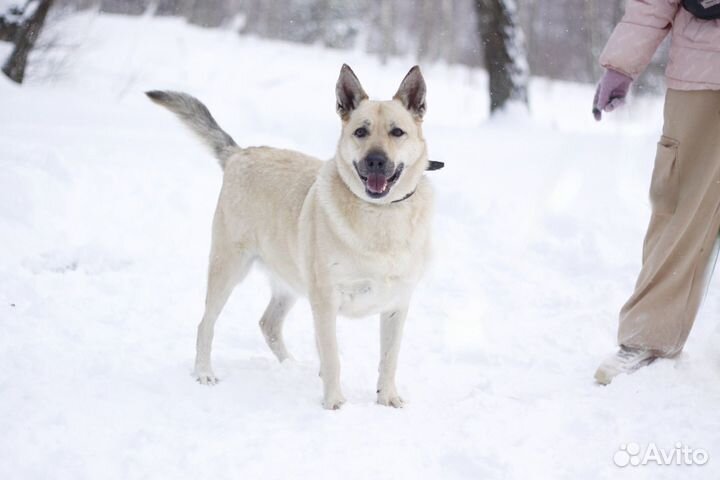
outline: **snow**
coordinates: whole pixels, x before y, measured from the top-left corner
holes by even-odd
[[[0,0],[0,16],[4,16],[7,22],[19,24],[28,20],[36,11],[40,4],[39,0],[32,0],[28,1],[18,0]]]
[[[309,307],[300,301],[286,323],[286,341],[297,362],[279,365],[264,343],[257,324],[270,292],[258,271],[236,290],[217,325],[213,363],[221,381],[216,387],[199,386],[191,376],[196,326],[202,311],[211,217],[222,177],[214,159],[169,115],[141,95],[149,88],[181,89],[200,97],[239,144],[290,147],[325,158],[332,156],[340,126],[334,111],[334,83],[343,61],[351,65],[372,97],[389,98],[413,61],[395,58],[386,65],[362,53],[298,46],[187,26],[178,20],[77,15],[65,18],[53,28],[78,46],[53,78],[17,86],[0,77],[0,362],[0,478],[7,479],[272,479],[289,478],[404,479],[528,479],[716,478],[720,451],[720,353],[718,285],[716,280],[684,353],[677,360],[662,360],[605,388],[592,383],[594,368],[614,349],[617,312],[633,287],[649,210],[647,192],[655,145],[661,127],[661,98],[633,99],[628,107],[596,124],[591,115],[592,86],[532,79],[530,114],[511,111],[489,120],[484,73],[440,64],[423,66],[429,91],[425,131],[433,159],[447,162],[445,170],[429,173],[437,192],[434,265],[416,293],[403,341],[397,380],[408,405],[399,411],[374,404],[378,346],[378,319],[342,320],[338,327],[347,404],[338,412],[323,411]],[[612,458],[629,441],[671,450],[677,442],[707,451],[711,460],[704,466],[615,467]]]

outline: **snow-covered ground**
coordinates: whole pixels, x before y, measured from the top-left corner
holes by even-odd
[[[21,89],[0,78],[0,479],[334,479],[527,479],[718,478],[720,455],[720,345],[718,285],[716,280],[684,353],[677,360],[662,360],[605,388],[593,384],[592,375],[599,361],[614,349],[617,311],[633,287],[649,210],[646,191],[661,120],[661,99],[635,99],[627,109],[596,125],[590,113],[591,87],[535,79],[531,91],[532,114],[487,119],[486,80],[482,72],[442,65],[423,65],[429,90],[426,132],[432,158],[446,162],[446,169],[431,174],[437,193],[434,265],[417,292],[404,338],[398,384],[408,404],[402,411],[374,404],[378,344],[378,319],[340,321],[339,331],[346,405],[338,412],[323,411],[309,308],[300,301],[286,323],[286,340],[297,362],[279,365],[265,345],[256,323],[270,294],[261,273],[254,273],[235,292],[217,325],[214,360],[221,383],[211,388],[198,385],[191,376],[196,325],[202,312],[210,222],[222,175],[214,160],[167,112],[151,104],[141,93],[150,87],[186,90],[205,100],[219,121],[242,145],[268,144],[297,149],[325,158],[332,156],[340,125],[334,111],[334,84],[342,62],[351,64],[372,97],[389,98],[413,61],[399,58],[385,66],[364,54],[277,43],[186,26],[179,20],[83,15],[67,18],[52,29],[66,44],[78,47]],[[670,450],[679,442],[709,452],[706,466],[615,467],[612,457],[629,441]]]

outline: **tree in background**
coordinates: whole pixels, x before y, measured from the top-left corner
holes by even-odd
[[[512,7],[515,35],[524,34],[529,70],[537,77],[594,83],[601,72],[597,62],[599,51],[623,13],[625,0],[507,0],[503,1],[479,0],[55,0],[53,11],[89,9],[104,13],[171,15],[186,18],[190,23],[207,27],[240,28],[240,32],[260,37],[328,46],[334,48],[355,48],[378,56],[383,63],[396,56],[404,57],[415,56],[414,61],[425,63],[440,62],[478,67],[485,65],[484,53],[495,51],[481,42],[479,12],[491,12],[484,4],[503,4],[508,10]],[[662,88],[664,61],[661,47],[659,54],[636,85],[643,93],[656,91]],[[521,62],[518,54],[513,60]]]
[[[238,12],[240,3],[238,0],[156,0],[154,4],[148,4],[148,8],[155,7],[154,14],[161,16],[184,16],[190,23],[208,28],[219,27],[229,23]]]
[[[349,48],[353,46],[357,38],[362,22],[362,16],[365,12],[365,1],[327,0],[286,0],[282,2],[269,2],[265,0],[246,0],[241,9],[246,18],[241,33],[256,35],[267,38],[275,38],[308,44],[317,43],[333,48]]]
[[[518,23],[517,8],[514,0],[475,0],[475,5],[479,34],[484,53],[485,65],[489,80],[489,89],[491,108],[491,113],[501,110],[512,100],[527,105],[528,101],[527,90],[528,86],[529,72],[523,36]]]
[[[17,83],[23,83],[28,56],[34,45],[40,33],[53,0],[29,0],[23,8],[17,7],[13,9],[16,13],[14,21],[3,20],[6,25],[6,30],[12,33],[6,35],[15,43],[15,48],[1,69],[9,78]]]
[[[139,15],[145,12],[147,8],[150,4],[150,0],[100,0],[99,2],[101,11],[109,13],[135,15]]]
[[[395,55],[395,46],[393,26],[394,20],[392,0],[379,0],[380,4],[379,11],[380,22],[379,20],[382,49],[380,47],[380,58],[382,63],[386,64],[390,55]]]

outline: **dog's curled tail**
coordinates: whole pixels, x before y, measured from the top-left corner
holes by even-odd
[[[237,145],[230,135],[223,131],[212,116],[206,106],[197,99],[190,95],[181,92],[153,90],[145,92],[152,101],[163,106],[176,114],[182,121],[189,128],[212,149],[223,170],[228,159],[236,150]]]

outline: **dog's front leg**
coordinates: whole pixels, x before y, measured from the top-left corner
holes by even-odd
[[[397,388],[395,382],[395,377],[404,323],[407,315],[407,306],[403,308],[387,312],[381,313],[381,357],[379,367],[379,375],[377,389],[377,402],[382,405],[399,408],[403,406],[404,402],[397,392]]]
[[[336,332],[336,322],[338,310],[337,302],[324,298],[316,298],[311,301],[315,327],[316,341],[320,362],[320,374],[322,379],[324,392],[323,407],[330,410],[338,410],[345,401],[340,385],[340,364]]]

